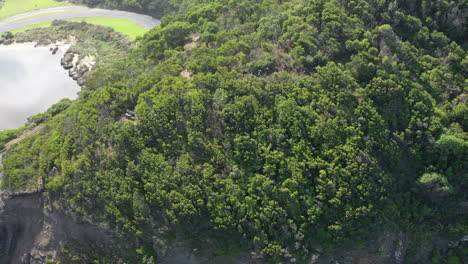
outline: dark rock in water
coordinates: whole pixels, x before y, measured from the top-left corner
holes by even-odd
[[[80,75],[77,69],[73,68],[75,69],[71,69],[69,72],[69,75],[72,79],[76,81],[80,76]]]
[[[76,66],[74,63],[74,59],[77,55],[70,52],[67,52],[61,60],[61,64],[64,69],[69,70],[69,74],[68,74],[73,80],[77,81],[78,85],[83,86],[87,79],[86,77],[88,72],[90,71],[90,69],[87,65],[79,64],[78,62]]]
[[[74,56],[76,56],[72,53],[68,53],[68,51],[64,56],[61,61],[61,65],[62,65],[64,69],[68,70],[74,67],[73,62]]]
[[[55,47],[52,52],[52,53],[54,56],[57,52],[59,48],[57,47]]]

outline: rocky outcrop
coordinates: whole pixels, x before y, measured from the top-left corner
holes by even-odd
[[[0,263],[4,264],[13,263],[32,263],[37,264],[46,263],[47,259],[56,260],[62,260],[67,257],[63,255],[63,249],[65,248],[70,251],[89,255],[102,256],[110,256],[114,263],[121,263],[120,259],[116,256],[115,252],[122,252],[116,248],[116,244],[113,235],[109,232],[93,224],[80,222],[58,210],[45,209],[49,206],[47,200],[40,191],[27,193],[4,193],[0,194]]]
[[[74,66],[74,59],[77,55],[70,52],[66,52],[64,56],[61,60],[61,64],[64,69],[69,70],[76,66],[75,64]]]
[[[69,75],[73,80],[77,81],[78,85],[83,86],[87,79],[88,75],[92,68],[95,62],[95,60],[88,56],[81,59],[80,58],[79,54],[74,53],[69,51],[67,51],[64,56],[61,60],[61,64],[64,69],[69,71]]]
[[[10,39],[2,39],[0,44],[5,45],[10,45],[14,43],[14,40]]]
[[[450,249],[467,247],[468,245],[468,235],[465,235],[465,236],[459,239],[460,240],[452,241],[448,242],[447,247]]]
[[[82,58],[80,58],[80,54],[67,50],[61,60],[61,66],[66,70],[68,70],[70,77],[77,82],[79,86],[83,86],[88,78],[89,74],[96,62],[95,56],[85,56]],[[55,47],[50,47],[50,50],[53,56],[58,52],[59,48],[59,44],[54,44],[49,41],[45,42],[38,41],[33,47],[52,45]],[[15,43],[15,39],[4,38],[0,38],[0,45],[10,45]]]

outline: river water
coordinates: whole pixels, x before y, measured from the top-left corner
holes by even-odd
[[[16,128],[26,123],[28,117],[41,112],[45,112],[50,106],[64,98],[75,99],[80,88],[75,81],[68,76],[68,72],[61,67],[60,62],[64,52],[63,50],[59,50],[56,55],[52,55],[48,47],[39,47],[35,48],[31,45],[23,44],[8,46],[0,46],[0,130]]]

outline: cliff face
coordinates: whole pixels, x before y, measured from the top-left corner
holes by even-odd
[[[100,228],[94,225],[86,223],[80,223],[61,212],[57,210],[51,210],[45,209],[47,203],[40,193],[30,193],[14,194],[4,193],[0,194],[0,263],[46,263],[46,259],[66,259],[71,257],[70,252],[77,256],[81,253],[88,255],[110,256],[115,249],[112,235]],[[83,263],[88,260],[82,259]],[[120,262],[116,258],[116,263]]]
[[[32,238],[36,238],[41,232],[42,227],[44,223],[44,215],[41,206],[39,194],[36,193],[32,194],[26,194],[15,197],[6,194],[2,194],[1,200],[1,204],[3,204],[2,212],[0,216],[0,246],[1,250],[0,263],[19,263],[26,262],[35,247],[35,242]]]

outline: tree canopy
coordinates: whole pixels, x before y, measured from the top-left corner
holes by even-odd
[[[465,41],[467,11],[465,1],[431,0],[416,1],[324,0],[297,1],[275,0],[229,0],[135,1],[105,1],[110,5],[151,11],[164,5],[162,23],[137,41],[138,47],[128,57],[118,60],[111,66],[95,70],[77,100],[47,122],[47,127],[39,134],[11,150],[5,157],[5,187],[13,190],[42,179],[48,196],[73,212],[107,224],[128,240],[137,260],[158,257],[154,236],[170,244],[172,233],[221,239],[236,236],[238,247],[246,247],[256,257],[276,263],[295,258],[304,260],[310,257],[316,243],[332,246],[345,241],[363,239],[381,223],[392,222],[402,225],[440,223],[447,227],[462,223],[466,231],[466,214],[459,218],[457,206],[468,198],[467,88],[468,60]],[[136,110],[136,121],[125,119],[126,110]]]

